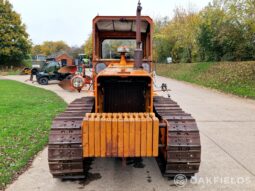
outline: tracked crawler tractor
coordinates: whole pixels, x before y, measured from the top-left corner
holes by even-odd
[[[93,21],[93,64],[94,90],[91,96],[73,101],[68,107],[66,111],[55,118],[50,133],[48,158],[50,171],[55,178],[83,178],[88,171],[88,167],[92,158],[99,158],[111,157],[128,158],[155,157],[164,176],[172,177],[179,173],[190,177],[199,171],[201,149],[199,133],[195,120],[191,115],[184,112],[176,102],[171,99],[157,95],[154,87],[152,55],[152,40],[153,22],[151,18],[146,16],[141,16],[142,7],[139,2],[136,16],[96,16]],[[82,82],[78,80],[74,87],[82,86]]]

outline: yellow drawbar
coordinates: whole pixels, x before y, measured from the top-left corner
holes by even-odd
[[[83,123],[82,131],[83,151],[83,156],[86,157],[154,157],[158,156],[159,122],[158,118],[156,117],[154,113],[90,113],[85,116]]]

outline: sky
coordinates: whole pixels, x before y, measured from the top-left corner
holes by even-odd
[[[23,22],[26,26],[31,39],[34,44],[40,44],[44,41],[54,41],[63,40],[71,46],[79,46],[83,44],[88,37],[92,30],[92,19],[99,14],[100,16],[119,15],[127,16],[136,14],[136,9],[138,0],[60,0],[8,0],[12,3],[14,10],[20,14]],[[182,7],[188,9],[192,8],[192,10],[199,11],[211,1],[209,0],[141,0],[143,9],[142,11],[142,15],[147,15],[154,18],[167,16],[171,18],[173,15],[173,10],[177,7]]]

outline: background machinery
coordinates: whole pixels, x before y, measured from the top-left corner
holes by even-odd
[[[86,75],[86,65],[83,63],[78,64],[80,65],[74,66],[66,66],[62,68],[59,70],[57,71],[63,74],[69,73],[70,75],[59,83],[59,86],[66,90],[71,91],[75,91],[76,89],[79,93],[81,91],[84,86],[89,85],[89,90],[92,86],[92,79],[90,75]]]
[[[93,85],[94,90],[91,96],[75,100],[70,104],[65,112],[59,115],[54,119],[49,137],[48,158],[50,171],[55,178],[80,178],[85,176],[88,171],[88,167],[92,158],[116,157],[127,158],[155,157],[164,176],[173,177],[177,174],[183,174],[189,177],[198,172],[200,164],[201,149],[199,132],[195,120],[191,115],[184,112],[176,102],[169,98],[158,96],[154,87],[152,53],[152,42],[153,22],[151,18],[146,16],[141,16],[142,8],[139,1],[136,16],[98,16],[93,19]],[[77,87],[83,83],[76,80],[73,86]],[[112,48],[115,44],[119,45],[118,50]],[[112,55],[119,54],[119,59]]]
[[[61,68],[61,64],[59,62],[53,61],[44,61],[40,70],[34,73],[33,73],[31,73],[36,75],[37,82],[42,85],[47,85],[50,80],[56,80],[61,81],[65,79],[70,75],[69,71],[67,72],[59,72],[59,71]],[[32,71],[33,72],[33,68]]]
[[[91,68],[92,66],[91,60],[90,60],[89,56],[88,56],[85,54],[78,54],[77,59],[76,57],[77,62],[76,60],[77,64],[75,65],[80,65],[84,64],[86,68]]]

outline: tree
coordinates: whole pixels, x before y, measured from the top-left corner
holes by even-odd
[[[160,18],[154,19],[154,26],[153,45],[153,58],[155,62],[165,62],[167,57],[171,56],[170,55],[171,49],[171,43],[168,43],[168,35],[166,35],[164,30],[166,26],[169,22],[169,18],[167,17],[162,17],[164,18]]]
[[[25,26],[21,21],[20,15],[16,13],[13,9],[12,5],[10,4],[8,0],[0,0],[0,65],[20,65],[22,60],[23,60],[28,57],[29,52],[30,54],[31,48],[31,41],[29,40],[29,36],[26,31],[26,27]]]
[[[80,46],[73,46],[71,47],[63,41],[46,41],[39,45],[34,45],[32,49],[32,55],[36,55],[41,54],[48,56],[52,54],[57,53],[63,51],[65,52],[74,58],[77,58],[78,54],[83,54],[84,52],[84,44]]]
[[[32,50],[33,55],[39,54],[43,54],[47,56],[51,55],[51,54],[60,52],[61,51],[69,52],[71,48],[63,41],[44,41],[46,42],[42,42],[44,43],[40,45],[35,45]]]
[[[178,8],[176,10],[174,16],[171,20],[165,20],[164,18],[156,19],[154,35],[154,58],[160,62],[165,62],[166,58],[170,56],[172,57],[174,62],[212,61],[255,60],[255,0],[213,0],[208,6],[198,13]]]
[[[254,59],[255,42],[252,37],[255,33],[246,21],[251,18],[244,19],[245,15],[241,10],[247,10],[248,4],[246,7],[245,3],[249,0],[242,0],[243,4],[239,6],[240,0],[215,0],[200,13],[201,19],[198,36],[197,36],[200,47],[200,51],[206,61],[234,60],[249,60]],[[244,12],[249,13],[249,10]]]
[[[172,29],[169,30],[169,34],[170,32],[172,33],[172,37],[175,39],[175,43],[172,50],[172,54],[176,56],[176,58],[178,61],[191,63],[192,61],[197,59],[197,51],[198,47],[196,39],[199,23],[200,21],[197,13],[191,11],[187,11],[183,9],[176,9],[175,12],[175,16],[172,21]]]
[[[223,55],[223,48],[222,43],[219,42],[220,37],[223,33],[219,30],[224,28],[223,27],[226,17],[225,12],[219,8],[217,8],[211,5],[210,5],[206,8],[200,13],[201,21],[199,28],[199,33],[197,37],[200,46],[200,50],[201,56],[205,61],[219,61]],[[220,33],[221,35],[218,34]]]
[[[69,53],[68,51],[69,55],[70,55],[74,58],[77,58],[79,54],[84,54],[84,47],[85,45],[84,44],[80,46],[75,46],[71,47]]]
[[[220,4],[221,2],[222,7],[227,14],[231,17],[231,21],[238,29],[242,29],[240,33],[242,38],[240,40],[240,35],[239,37],[241,45],[238,41],[238,52],[240,59],[244,60],[248,60],[255,59],[255,21],[254,23],[255,17],[255,1],[253,0],[220,0],[222,1],[218,0],[215,2],[219,1],[218,4]]]
[[[84,51],[86,55],[90,58],[92,58],[93,54],[93,44],[92,39],[92,35],[91,33],[85,43],[84,47]]]
[[[161,62],[165,62],[167,57],[172,57],[174,62],[191,62],[197,59],[197,50],[198,50],[196,38],[199,23],[199,19],[198,14],[190,11],[189,12],[183,9],[176,9],[174,18],[169,21],[164,19],[155,23],[156,28],[154,36],[154,46],[156,58]]]
[[[41,46],[42,45],[34,45],[32,48],[32,53],[31,51],[32,55],[36,55],[43,54],[43,52]]]

